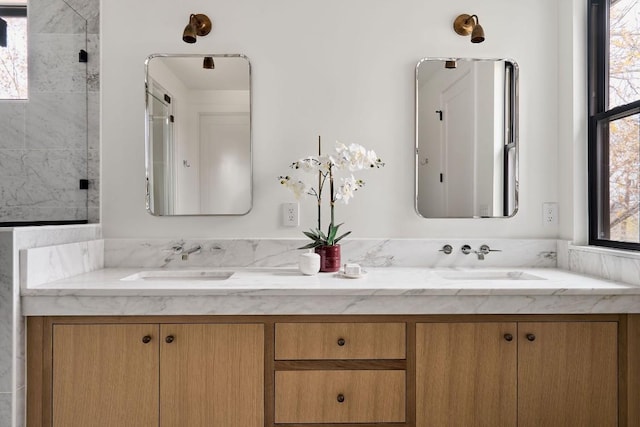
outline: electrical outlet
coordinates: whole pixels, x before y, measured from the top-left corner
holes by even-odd
[[[296,201],[296,203],[282,203],[282,224],[285,226],[295,227],[299,226],[299,205]]]
[[[547,202],[543,204],[543,225],[558,225],[558,204],[554,202]]]

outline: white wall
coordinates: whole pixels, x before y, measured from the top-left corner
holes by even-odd
[[[297,158],[314,152],[317,135],[322,134],[326,150],[334,140],[360,143],[376,150],[386,163],[386,168],[361,174],[368,184],[347,207],[340,206],[336,216],[358,237],[557,237],[558,227],[542,227],[541,202],[558,200],[558,7],[558,0],[518,1],[501,0],[444,2],[368,0],[329,0],[305,3],[298,0],[222,0],[211,4],[193,0],[172,2],[109,0],[102,2],[102,122],[103,224],[105,237],[300,237],[300,230],[314,225],[314,203],[310,200],[301,201],[301,229],[280,227],[280,203],[293,199],[276,181],[277,176],[288,172],[287,165]],[[252,62],[253,80],[254,209],[244,217],[155,218],[146,213],[144,205],[144,58],[151,53],[244,53]],[[520,65],[520,210],[513,219],[453,220],[428,220],[419,218],[414,211],[414,68],[419,59],[426,56],[509,57]],[[459,13],[478,13],[488,39],[478,46],[452,32],[452,22]],[[181,34],[190,13],[208,13],[214,22],[213,32],[193,45],[182,43]],[[523,31],[521,17],[526,17],[529,30]],[[141,32],[138,17],[144,16],[145,27]]]

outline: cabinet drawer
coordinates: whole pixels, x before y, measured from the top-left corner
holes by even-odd
[[[406,328],[404,323],[277,323],[275,331],[275,360],[359,359],[406,359]]]
[[[275,373],[275,423],[370,423],[405,422],[405,370],[331,370],[329,371],[279,371]]]

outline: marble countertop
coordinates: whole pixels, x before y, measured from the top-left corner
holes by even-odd
[[[365,277],[355,279],[345,278],[336,273],[323,273],[313,276],[304,276],[295,267],[241,268],[195,269],[199,271],[232,271],[233,275],[225,280],[170,278],[135,280],[121,280],[141,272],[168,271],[154,268],[108,268],[21,289],[24,315],[162,315],[217,314],[450,314],[623,313],[640,312],[640,287],[590,277],[552,268],[495,268],[475,269],[453,268],[369,268]]]

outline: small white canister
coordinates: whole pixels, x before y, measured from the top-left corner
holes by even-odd
[[[299,256],[299,270],[305,275],[314,275],[318,273],[320,269],[320,255],[314,252],[310,249],[307,253],[304,253]]]

